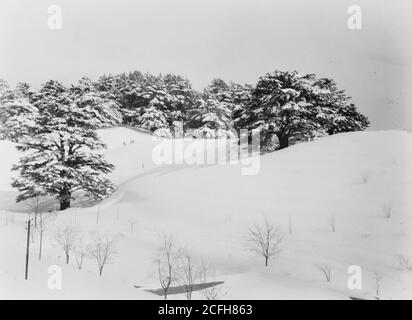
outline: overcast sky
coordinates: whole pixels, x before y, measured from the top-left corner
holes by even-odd
[[[84,75],[94,79],[105,73],[116,73],[138,70],[154,73],[174,73],[189,77],[195,89],[200,89],[215,77],[242,83],[255,83],[261,75],[276,69],[315,73],[321,77],[332,77],[351,97],[360,110],[370,118],[373,129],[403,128],[412,130],[412,0],[370,0],[366,1],[326,0],[146,0],[51,0],[0,0],[0,77],[13,84],[23,80],[36,87],[49,79],[56,79],[66,84],[73,83]],[[347,29],[348,7],[355,4],[362,8],[362,30]],[[48,29],[48,7],[54,4],[62,7],[62,30]]]

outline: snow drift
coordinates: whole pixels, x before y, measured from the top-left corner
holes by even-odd
[[[412,257],[411,201],[409,195],[412,190],[412,137],[410,133],[399,131],[373,131],[339,134],[296,145],[283,150],[261,156],[259,174],[249,176],[241,175],[241,164],[189,165],[185,164],[160,166],[152,161],[152,150],[159,142],[146,134],[125,128],[113,128],[98,131],[108,146],[104,156],[117,167],[110,177],[119,187],[112,196],[100,203],[76,206],[54,215],[48,220],[45,236],[42,261],[37,261],[38,236],[35,232],[31,248],[29,280],[24,281],[25,235],[25,221],[28,210],[24,203],[16,205],[13,200],[16,194],[9,185],[11,165],[16,162],[19,156],[10,142],[0,141],[1,160],[0,173],[0,298],[23,298],[78,299],[87,298],[158,299],[159,297],[145,290],[159,288],[154,261],[159,243],[158,235],[165,232],[173,234],[178,245],[189,251],[197,261],[203,260],[209,266],[213,281],[223,281],[219,297],[229,299],[346,299],[350,296],[372,298],[376,297],[375,274],[382,276],[380,299],[412,298],[412,272],[399,269],[399,256]],[[68,224],[75,225],[86,242],[96,234],[110,235],[116,241],[116,256],[99,278],[96,262],[87,257],[81,271],[77,270],[75,263],[65,265],[63,250],[55,243],[54,232],[60,227]],[[263,258],[255,255],[250,249],[248,238],[249,227],[265,218],[281,226],[285,234],[281,254],[265,268]],[[351,264],[362,267],[362,290],[351,290],[348,286],[348,268]],[[48,268],[52,265],[62,266],[62,290],[50,290],[48,286]],[[322,264],[332,267],[331,281],[327,282],[319,268]],[[332,232],[329,222],[332,216],[336,221],[336,231]],[[385,217],[384,207],[390,207],[391,218]],[[183,299],[185,295],[179,294],[169,298]],[[195,292],[194,298],[202,298],[201,292]]]

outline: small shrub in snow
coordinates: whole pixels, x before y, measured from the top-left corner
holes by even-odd
[[[201,268],[197,264],[193,262],[193,259],[189,252],[185,251],[181,256],[180,273],[181,277],[180,277],[183,283],[184,290],[187,300],[192,300],[192,294],[194,290],[196,283],[200,281],[201,277]]]
[[[330,216],[328,221],[331,228],[332,232],[335,232],[336,230],[336,217],[333,215]]]
[[[164,298],[166,301],[169,291],[169,290],[173,283],[177,281],[179,272],[178,263],[181,256],[179,251],[175,247],[174,239],[172,235],[162,234],[160,237],[160,241],[161,243],[159,248],[158,257],[155,261],[157,266],[158,279],[160,283]]]
[[[63,228],[58,229],[55,236],[56,240],[60,246],[61,246],[65,253],[66,259],[66,264],[69,264],[70,256],[71,253],[74,247],[75,240],[76,238],[77,232],[74,227],[70,226],[66,226]]]
[[[221,291],[223,287],[222,283],[221,285],[217,285],[204,288],[201,292],[201,293],[205,298],[207,300],[217,300],[222,296]],[[209,276],[209,269],[207,265],[203,263],[201,269],[201,282],[204,283],[212,282],[216,282],[214,278],[215,277],[211,278]]]
[[[84,258],[86,254],[86,250],[82,238],[80,238],[75,242],[74,249],[75,257],[77,266],[80,271],[82,268]]]
[[[399,269],[404,270],[412,271],[412,262],[410,258],[406,256],[402,255],[397,255],[396,258],[398,262],[399,266]]]
[[[331,273],[333,268],[329,265],[325,264],[323,265],[319,265],[317,266],[319,269],[323,274],[324,275],[327,282],[330,282],[331,278]]]
[[[387,203],[383,204],[382,208],[384,215],[384,217],[388,219],[391,218],[392,210],[392,205],[390,203]]]
[[[95,237],[93,244],[89,247],[90,256],[96,260],[98,266],[99,272],[100,277],[103,271],[104,266],[112,261],[115,253],[114,248],[114,241],[109,239],[108,237]]]
[[[265,261],[265,265],[267,268],[269,259],[278,255],[281,251],[281,245],[284,237],[279,226],[277,226],[267,220],[266,219],[262,225],[256,224],[249,230],[250,238],[250,243],[251,241],[253,251],[264,257]]]

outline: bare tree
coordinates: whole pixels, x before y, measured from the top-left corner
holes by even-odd
[[[90,255],[96,260],[98,267],[99,271],[99,275],[101,276],[103,271],[104,266],[109,263],[113,260],[115,254],[114,245],[114,241],[109,239],[108,237],[98,237],[94,239],[94,242],[90,248]]]
[[[332,232],[335,232],[336,230],[336,217],[333,215],[330,216],[328,221],[331,228]]]
[[[201,268],[193,262],[193,260],[189,252],[185,251],[182,255],[181,260],[182,260],[181,267],[181,276],[187,300],[192,300],[192,293],[194,290],[195,282],[200,280],[201,272]]]
[[[405,270],[412,271],[412,262],[410,258],[406,256],[402,255],[398,255],[395,257],[398,261],[399,265],[399,267],[401,270]]]
[[[265,220],[263,225],[255,224],[254,227],[249,230],[250,236],[250,241],[252,244],[252,249],[260,255],[264,257],[265,261],[265,265],[267,268],[269,259],[279,254],[281,250],[281,244],[283,240],[283,234],[279,226],[276,226],[272,223],[267,220]]]
[[[223,285],[219,284],[220,285],[208,286],[201,290],[202,295],[204,296],[206,300],[218,300],[221,295],[221,291],[223,287]],[[214,282],[214,276],[211,280],[209,274],[209,267],[204,263],[202,263],[201,268],[201,273],[200,275],[202,284],[206,284],[210,282]]]
[[[69,264],[70,254],[73,248],[77,232],[76,231],[73,226],[66,226],[62,229],[58,229],[57,233],[56,234],[56,239],[58,243],[63,249],[65,253],[66,257],[66,264]]]
[[[391,217],[392,211],[392,207],[391,203],[387,202],[389,203],[384,203],[382,209],[385,217],[388,219]]]
[[[159,248],[159,254],[156,260],[158,272],[158,277],[163,293],[165,301],[168,295],[169,290],[171,286],[174,282],[178,280],[178,261],[180,256],[180,252],[174,248],[175,246],[173,236],[171,235],[162,234],[160,237],[161,244]]]
[[[322,273],[323,273],[325,277],[327,282],[330,282],[331,278],[331,273],[333,268],[329,265],[325,264],[321,265],[317,265],[317,266]]]
[[[376,298],[379,299],[380,292],[380,288],[382,279],[382,277],[378,272],[374,272],[374,277],[376,288]]]
[[[76,262],[78,269],[81,270],[82,268],[84,258],[86,255],[86,248],[83,241],[83,238],[78,238],[74,246],[74,250]]]

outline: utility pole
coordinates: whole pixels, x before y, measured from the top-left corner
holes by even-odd
[[[28,278],[28,273],[29,255],[30,237],[31,221],[30,216],[27,222],[26,221],[27,227],[26,226],[27,232],[27,236],[26,253],[26,258],[25,275],[25,280],[29,279]]]

